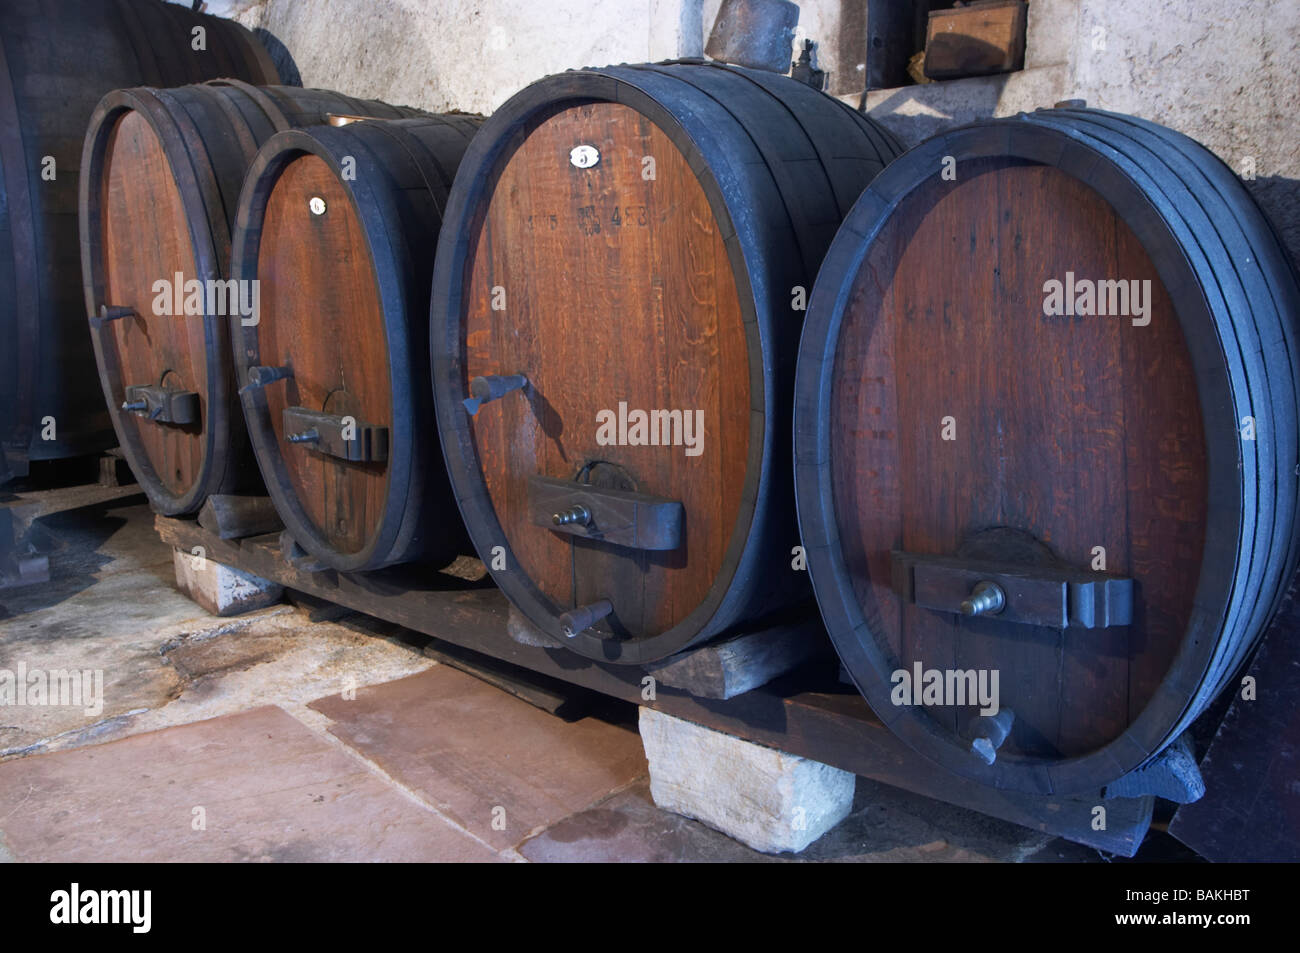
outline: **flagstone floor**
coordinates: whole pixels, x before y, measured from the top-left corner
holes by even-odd
[[[1098,861],[1098,852],[860,778],[851,817],[797,857],[762,855],[695,821],[661,811],[653,805],[633,707],[610,701],[566,721],[421,653],[426,637],[356,614],[314,623],[303,608],[285,604],[233,619],[212,618],[175,590],[170,551],[155,537],[148,507],[131,502],[50,516],[52,582],[0,593],[0,671],[75,669],[102,673],[102,691],[83,706],[0,706],[0,859],[21,861],[743,861]],[[1152,851],[1179,854],[1156,833]]]

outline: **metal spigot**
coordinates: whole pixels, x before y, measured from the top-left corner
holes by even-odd
[[[968,616],[994,615],[1002,611],[1006,604],[1005,592],[995,582],[981,581],[973,588],[971,596],[960,604],[961,612]]]
[[[586,507],[581,504],[575,504],[569,508],[553,514],[552,519],[554,525],[560,526],[573,524],[588,525],[592,522],[592,516]]]

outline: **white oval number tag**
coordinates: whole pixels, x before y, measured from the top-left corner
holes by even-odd
[[[599,162],[600,155],[597,149],[590,145],[583,144],[573,148],[570,153],[570,163],[580,169],[591,168]]]

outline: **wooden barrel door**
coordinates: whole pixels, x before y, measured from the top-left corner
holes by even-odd
[[[277,135],[265,145],[251,171],[241,201],[232,274],[260,282],[262,309],[257,323],[233,326],[235,351],[250,436],[270,492],[295,545],[327,567],[345,571],[370,570],[417,559],[447,563],[466,549],[464,533],[438,454],[427,359],[429,287],[441,215],[457,165],[479,123],[477,117],[451,116],[388,122],[361,122]]]
[[[84,149],[80,202],[84,290],[101,384],[124,454],[155,509],[170,516],[198,511],[209,494],[263,491],[246,435],[234,381],[228,321],[241,320],[258,305],[254,286],[229,285],[231,227],[244,177],[261,144],[281,130],[327,122],[332,115],[398,117],[421,114],[416,110],[347,97],[328,90],[254,86],[231,79],[168,90],[145,88],[113,91],[94,111]]]
[[[433,352],[440,429],[451,477],[477,549],[503,589],[534,625],[586,656],[636,663],[666,656],[798,593],[787,467],[782,464],[793,349],[802,315],[791,295],[807,286],[843,212],[896,148],[891,137],[843,105],[791,81],[721,66],[681,64],[585,71],[544,80],[515,97],[487,123],[457,178],[435,274]]]
[[[913,746],[965,778],[1035,794],[1091,794],[1143,764],[1180,734],[1241,662],[1279,595],[1279,582],[1295,563],[1296,443],[1295,280],[1266,221],[1228,169],[1192,141],[1147,122],[1091,110],[1061,109],[962,128],[908,152],[867,190],[829,254],[811,303],[796,390],[796,467],[800,521],[819,604],[846,668],[881,718]]]

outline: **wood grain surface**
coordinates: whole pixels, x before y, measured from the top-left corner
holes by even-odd
[[[963,162],[957,184],[935,181],[913,193],[893,217],[857,275],[837,346],[831,419],[834,499],[846,559],[873,635],[904,667],[999,669],[1001,702],[1017,719],[1003,751],[1049,758],[1082,755],[1116,738],[1149,702],[1183,638],[1200,569],[1205,536],[1207,463],[1197,390],[1181,329],[1159,278],[1139,241],[1108,204],[1076,179],[1049,167],[988,158]],[[1131,626],[1089,631],[1040,628],[937,613],[901,603],[889,586],[890,550],[952,555],[969,536],[996,526],[1030,533],[1067,563],[1087,570],[1098,546],[1105,547],[1106,569],[1138,580],[1140,612]],[[1139,327],[1123,316],[1046,316],[1043,283],[1069,271],[1078,278],[1150,280],[1152,291],[1150,325]],[[926,709],[945,728],[958,731],[975,709]],[[942,439],[947,416],[955,423],[955,440]]]
[[[206,418],[207,377],[204,316],[154,314],[156,280],[174,283],[178,272],[187,280],[199,277],[184,207],[161,142],[146,119],[135,111],[124,112],[110,134],[102,180],[102,245],[104,252],[105,300],[113,305],[133,308],[138,317],[115,321],[110,325],[121,372],[122,389],[109,396],[118,406],[124,401],[124,386],[151,385],[198,393],[200,401],[199,423],[183,426],[151,422],[132,414],[122,414],[122,425],[134,429],[150,466],[166,491],[179,495],[188,491],[202,468],[204,451],[201,421]]]
[[[266,390],[271,422],[295,493],[316,530],[342,554],[361,551],[384,510],[387,485],[387,463],[349,463],[288,442],[283,427],[283,408],[297,406],[336,415],[352,415],[360,422],[390,427],[393,413],[388,364],[387,338],[375,275],[366,239],[347,190],[324,160],[307,154],[286,165],[268,200],[257,264],[262,296],[262,317],[257,329],[262,362],[293,367],[294,378]],[[314,215],[308,205],[313,197],[323,198],[327,211]]]
[[[749,366],[741,309],[726,252],[705,193],[682,155],[652,121],[614,102],[573,106],[532,124],[496,180],[469,265],[464,321],[466,382],[476,375],[524,373],[532,384],[530,396],[514,394],[482,409],[471,425],[484,476],[497,515],[522,568],[548,597],[564,607],[610,598],[618,627],[632,638],[664,631],[696,609],[714,582],[734,530],[749,452]],[[630,475],[638,491],[683,502],[685,542],[673,553],[641,553],[584,541],[530,524],[526,480],[534,473],[568,480],[597,460],[613,463]],[[621,401],[632,409],[704,411],[703,453],[689,457],[682,446],[601,446],[596,441],[598,411],[617,411]],[[569,161],[572,148],[593,145],[601,157],[593,168],[580,169]],[[492,310],[494,287],[505,292],[505,310]],[[655,178],[642,177],[646,155],[655,158]]]

